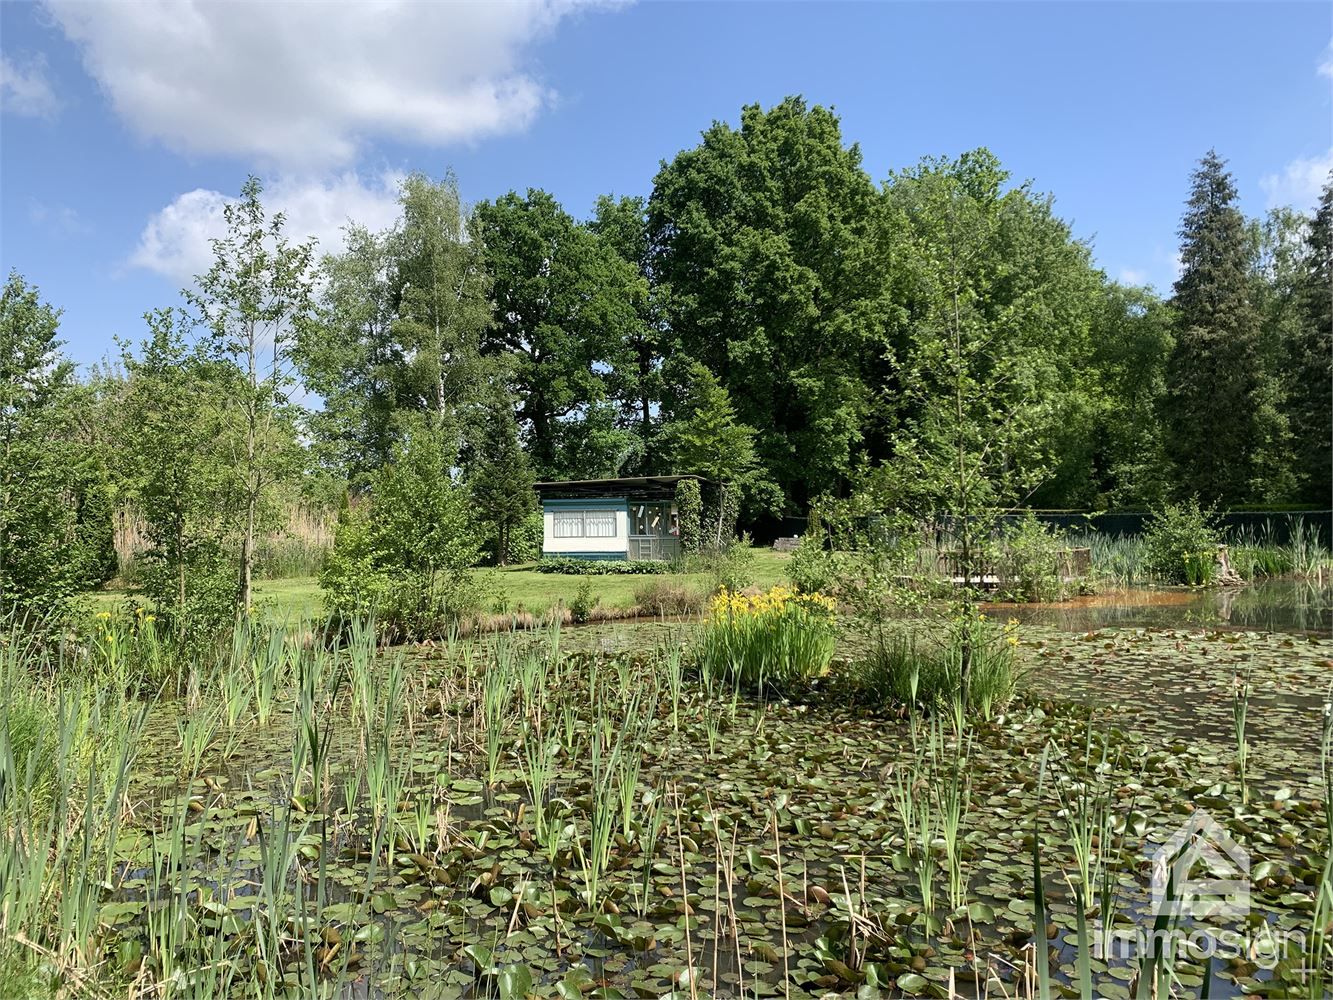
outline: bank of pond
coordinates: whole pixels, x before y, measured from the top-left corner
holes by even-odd
[[[1170,627],[1142,627],[995,608],[984,612],[1014,660],[1014,693],[979,705],[867,697],[865,668],[883,637],[838,631],[829,666],[798,682],[708,668],[699,627],[675,621],[616,623],[384,648],[363,625],[334,638],[296,627],[252,626],[179,668],[178,681],[153,694],[140,648],[109,619],[78,643],[5,641],[0,797],[5,833],[0,862],[0,995],[104,997],[707,997],[1324,996],[1329,988],[1333,804],[1328,775],[1333,644],[1318,627],[1256,632],[1181,613]],[[780,593],[762,605],[789,613],[795,598]]]

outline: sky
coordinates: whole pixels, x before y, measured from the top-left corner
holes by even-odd
[[[209,238],[219,234],[222,207],[251,173],[263,179],[266,205],[286,212],[292,236],[317,236],[321,251],[336,252],[348,219],[377,229],[393,224],[397,182],[408,172],[455,173],[465,199],[473,202],[532,187],[548,189],[577,217],[586,217],[599,193],[648,195],[660,162],[691,146],[714,120],[737,123],[742,105],[772,105],[791,93],[834,108],[876,182],[922,158],[989,146],[1017,181],[1047,193],[1111,278],[1168,291],[1176,271],[1176,233],[1192,166],[1211,147],[1228,160],[1248,215],[1286,204],[1309,210],[1333,163],[1333,4],[1321,2],[745,3],[519,0],[490,2],[268,3],[49,0],[44,3],[0,2],[0,270],[17,270],[63,312],[61,334],[73,359],[88,365],[116,352],[112,338],[141,339],[146,310],[180,303],[180,289],[209,264]]]

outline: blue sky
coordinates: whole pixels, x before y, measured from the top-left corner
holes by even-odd
[[[258,173],[294,225],[332,250],[347,217],[378,227],[392,221],[394,180],[406,171],[456,172],[465,198],[475,201],[531,186],[549,189],[576,215],[585,215],[598,193],[648,194],[659,161],[690,145],[715,118],[735,122],[744,103],[772,104],[792,92],[835,107],[875,180],[922,157],[989,145],[1014,175],[1049,193],[1110,276],[1168,288],[1174,276],[1175,236],[1189,170],[1210,146],[1229,158],[1246,212],[1257,214],[1278,203],[1308,207],[1333,161],[1333,5],[1322,3],[686,3],[592,4],[555,0],[470,5],[421,3],[360,8],[347,3],[232,5],[141,2],[97,5],[56,0],[48,4],[0,3],[0,268],[19,270],[65,313],[62,332],[75,359],[93,363],[112,349],[112,336],[139,338],[144,310],[178,302],[178,290],[204,263],[223,197],[235,194],[248,172]]]

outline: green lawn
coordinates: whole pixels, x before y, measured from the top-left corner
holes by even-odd
[[[492,575],[508,610],[544,611],[562,600],[568,606],[585,577],[538,572],[528,565],[481,571]],[[271,606],[279,617],[302,618],[314,617],[321,611],[322,603],[317,581],[313,576],[289,579],[256,581],[254,587],[257,600]],[[712,583],[707,573],[665,574],[656,576],[632,574],[589,577],[593,593],[604,607],[632,607],[636,589],[655,580],[667,580],[692,588],[704,589]],[[758,548],[754,550],[753,575],[754,584],[765,589],[784,580],[789,554]],[[109,604],[124,598],[125,591],[103,590],[90,595],[98,604]]]

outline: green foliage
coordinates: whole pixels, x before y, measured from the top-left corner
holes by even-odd
[[[190,327],[184,317],[169,309],[148,314],[149,336],[136,355],[124,347],[121,358],[129,381],[124,401],[125,420],[138,431],[122,448],[123,470],[131,502],[143,522],[149,548],[140,557],[139,575],[166,633],[179,642],[211,643],[236,617],[236,589],[240,571],[236,546],[244,485],[234,464],[241,447],[241,420],[229,400],[245,385],[235,365],[184,346]]]
[[[1255,469],[1285,447],[1287,432],[1271,398],[1270,374],[1261,363],[1260,318],[1253,302],[1251,278],[1251,244],[1245,221],[1236,204],[1237,192],[1224,161],[1212,150],[1201,161],[1192,178],[1190,198],[1181,225],[1181,274],[1174,287],[1175,343],[1168,375],[1168,453],[1177,468],[1177,494],[1200,497],[1210,504],[1231,505],[1251,498]]]
[[[1148,570],[1164,583],[1202,585],[1211,582],[1217,547],[1221,539],[1214,514],[1201,508],[1197,498],[1178,504],[1168,504],[1153,512],[1145,527],[1143,538]]]
[[[75,391],[72,364],[61,356],[58,338],[59,311],[40,300],[38,290],[12,271],[0,295],[0,614],[18,610],[44,616],[48,610],[61,608],[77,591],[107,579],[112,501],[102,457],[74,437],[79,394]]]
[[[698,147],[680,152],[657,173],[648,207],[651,272],[657,280],[672,348],[706,365],[732,395],[739,423],[765,429],[758,447],[760,468],[790,506],[802,509],[812,496],[835,489],[851,467],[885,367],[873,344],[887,314],[883,297],[886,258],[879,223],[882,215],[875,185],[862,167],[859,147],[845,144],[836,113],[791,96],[769,109],[752,104],[741,109],[739,129],[719,120],[706,130]],[[683,387],[669,377],[663,401],[674,412]]]
[[[611,390],[606,370],[622,370],[622,348],[642,327],[640,303],[647,295],[645,280],[608,240],[573,219],[548,192],[531,189],[524,196],[514,192],[476,206],[476,234],[484,255],[484,265],[492,281],[496,316],[485,337],[486,353],[504,359],[504,378],[520,405],[518,416],[526,434],[534,466],[543,478],[559,478],[571,475],[561,464],[558,437],[581,424],[587,409],[607,400]],[[632,435],[617,439],[621,448],[631,447]]]
[[[467,489],[455,483],[438,432],[417,429],[396,452],[394,461],[374,474],[369,495],[347,506],[340,517],[334,547],[319,578],[330,617],[341,622],[370,616],[390,633],[412,637],[440,635],[482,605],[485,587],[471,571],[479,556],[479,542]]]
[[[1092,343],[1097,385],[1093,396],[1094,426],[1089,429],[1088,441],[1095,442],[1087,485],[1097,491],[1079,499],[1092,506],[1122,506],[1160,503],[1171,490],[1172,479],[1164,451],[1160,414],[1167,393],[1167,367],[1174,342],[1174,319],[1169,306],[1147,289],[1110,284],[1104,291],[1093,329]]]
[[[1064,584],[1061,578],[1062,555],[1067,543],[1055,530],[1039,521],[1030,510],[1008,524],[1004,528],[997,568],[1003,581],[1002,599],[1020,602],[1038,602],[1058,600],[1064,595]]]
[[[483,417],[481,433],[472,460],[468,483],[477,520],[484,530],[495,563],[502,566],[522,558],[524,551],[523,527],[536,511],[536,499],[533,489],[534,477],[518,439],[518,429],[509,401],[501,399],[492,402]]]
[[[365,487],[374,471],[387,463],[408,429],[425,414],[452,441],[469,436],[472,406],[491,394],[492,365],[481,355],[481,335],[491,322],[490,286],[477,241],[468,233],[472,222],[451,175],[437,181],[414,173],[402,183],[399,199],[402,216],[394,226],[378,234],[354,225],[346,230],[344,254],[326,257],[320,267],[321,292],[312,321],[301,326],[294,356],[308,387],[321,396],[324,406],[308,416],[319,460],[329,463],[355,490]]]
[[[833,601],[820,595],[802,595],[778,586],[766,593],[752,597],[721,591],[713,600],[695,646],[699,669],[710,684],[724,681],[762,692],[791,692],[826,672],[834,652],[836,631]]]
[[[239,472],[240,524],[240,569],[236,605],[240,612],[250,607],[257,533],[276,516],[275,487],[298,461],[293,434],[285,433],[297,416],[287,397],[293,383],[293,355],[299,328],[308,321],[313,309],[313,240],[294,245],[286,239],[283,214],[268,215],[261,201],[262,184],[252,175],[242,187],[240,198],[223,206],[224,236],[212,241],[214,261],[209,271],[196,277],[196,289],[186,295],[208,332],[207,348],[215,362],[236,367],[242,373],[227,396],[241,423],[241,443],[235,463]]]
[[[754,584],[755,552],[748,535],[720,548],[707,547],[698,553],[684,558],[687,572],[709,574],[712,591],[724,590],[738,593]]]
[[[662,574],[669,571],[670,565],[662,561],[640,560],[599,560],[562,557],[548,557],[541,560],[533,567],[537,572],[559,574],[587,576],[635,574],[644,575]]]
[[[883,630],[866,659],[856,665],[852,676],[853,696],[874,705],[895,704],[932,711],[953,712],[959,707],[964,656],[970,659],[966,709],[988,719],[1005,708],[1015,693],[1018,678],[1017,627],[1013,623],[1003,626],[984,616],[959,616],[927,634],[911,630]]]
[[[699,481],[692,479],[679,481],[676,487],[675,494],[679,527],[679,541],[681,553],[686,556],[699,552],[702,545],[702,519],[703,509]]]
[[[572,619],[576,624],[586,623],[590,618],[593,611],[600,602],[600,598],[594,594],[592,580],[585,577],[579,584],[574,597],[569,606]]]
[[[1333,175],[1323,186],[1318,207],[1305,232],[1305,247],[1297,265],[1299,272],[1291,282],[1291,310],[1296,316],[1284,341],[1286,382],[1289,392],[1286,410],[1294,442],[1294,465],[1298,497],[1327,508],[1333,505],[1333,435],[1328,432],[1333,423],[1333,396],[1328,389],[1333,379],[1333,310],[1330,306],[1330,290],[1333,286]]]
[[[825,539],[812,518],[809,528],[793,552],[787,567],[787,574],[794,587],[801,593],[832,592],[838,581],[832,555],[825,547]]]

